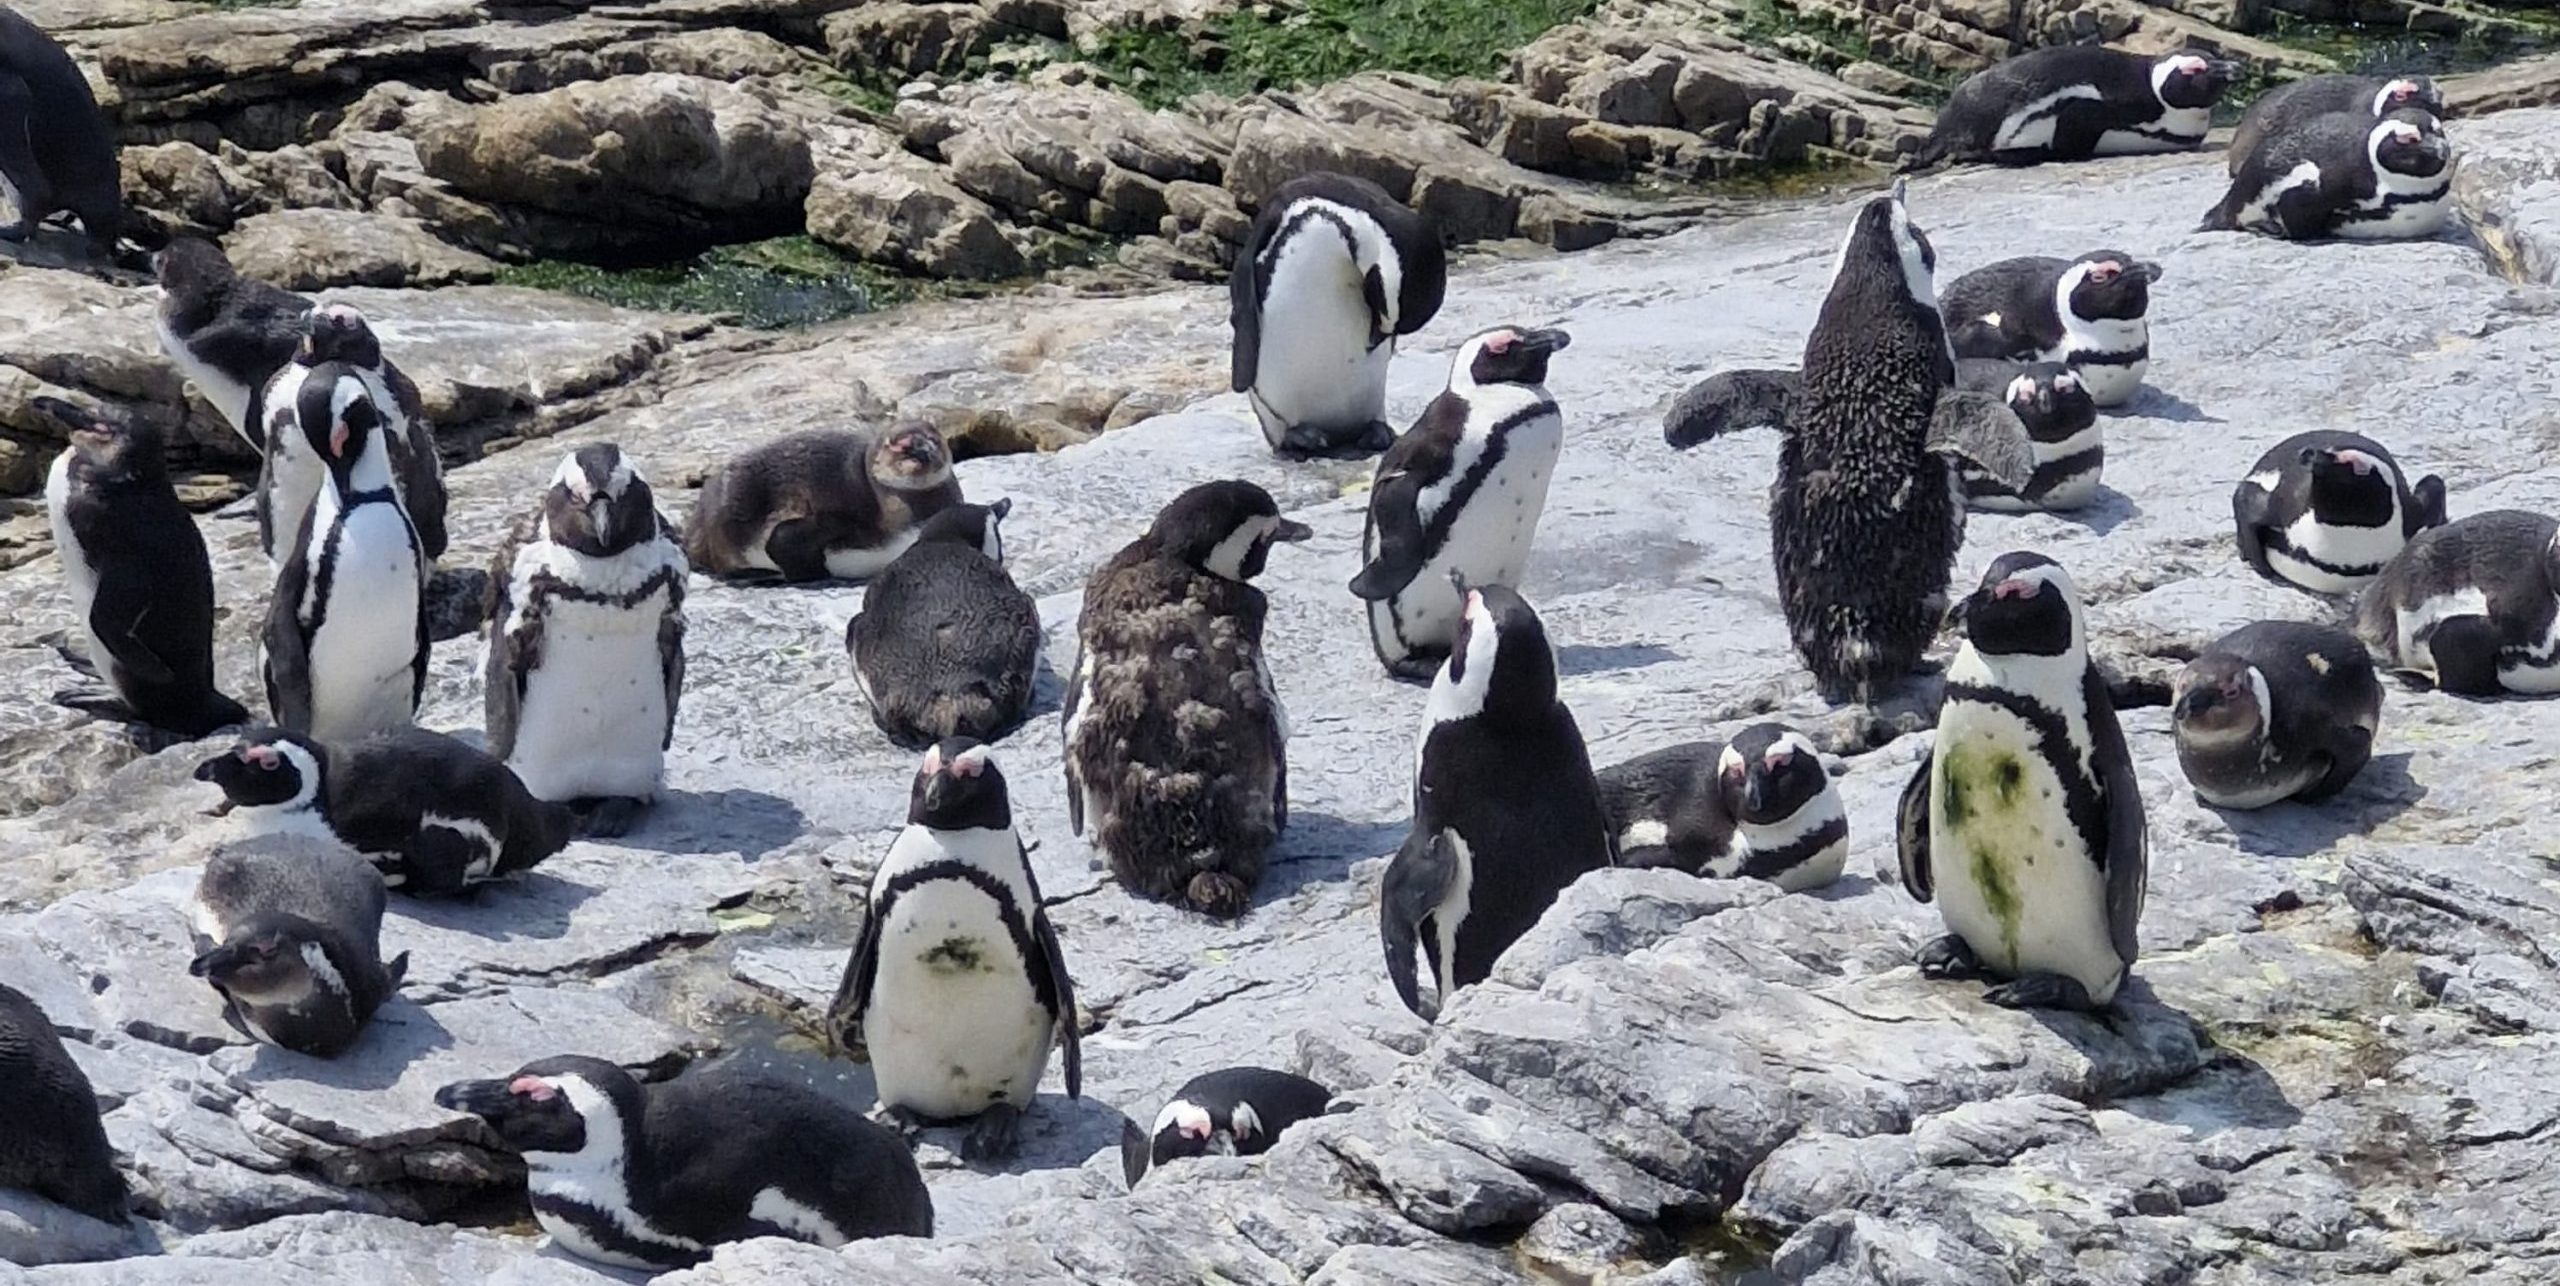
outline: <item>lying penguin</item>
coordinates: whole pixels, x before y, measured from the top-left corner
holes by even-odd
[[[2360,111],[2330,113],[2262,137],[2240,163],[2222,200],[2205,214],[2198,231],[2248,231],[2289,240],[2335,237],[2356,240],[2424,239],[2441,231],[2451,216],[2455,151],[2434,115],[2412,107],[2377,120]]]
[[[2173,686],[2172,717],[2181,769],[2200,797],[2221,808],[2255,809],[2286,799],[2316,802],[2340,792],[2370,760],[2384,700],[2379,679],[2359,640],[2337,627],[2286,621],[2258,621],[2213,643],[2178,675]]]
[[[406,953],[384,963],[378,942],[387,893],[370,864],[342,844],[305,835],[280,834],[241,839],[219,846],[204,866],[188,912],[200,951],[188,970],[223,994],[229,1024],[258,1042],[318,1057],[334,1057],[352,1045],[375,1010],[399,987],[408,965]]]
[[[1758,878],[1791,892],[1822,887],[1840,876],[1847,856],[1847,814],[1816,749],[1801,733],[1778,723],[1756,723],[1726,742],[1702,741],[1662,748],[1602,770],[1596,777],[1623,867],[1665,866],[1712,878]]]
[[[1175,1159],[1211,1155],[1255,1156],[1266,1152],[1291,1125],[1324,1114],[1332,1096],[1327,1088],[1305,1077],[1257,1067],[1230,1067],[1198,1076],[1185,1083],[1155,1116],[1152,1131],[1144,1131],[1133,1121],[1125,1122],[1122,1143],[1124,1174],[1132,1189],[1152,1165],[1159,1167]]]

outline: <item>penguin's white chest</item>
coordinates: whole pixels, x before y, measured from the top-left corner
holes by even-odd
[[[2406,543],[2396,510],[2389,520],[2375,527],[2322,523],[2314,513],[2305,512],[2284,529],[2288,549],[2268,548],[2266,554],[2270,566],[2286,579],[2320,593],[2345,594],[2356,592],[2373,580]]]
[[[1392,656],[1453,646],[1464,605],[1448,573],[1458,571],[1470,586],[1494,584],[1519,587],[1562,445],[1561,415],[1550,407],[1546,413],[1516,424],[1502,435],[1503,452],[1470,495],[1457,496],[1461,482],[1487,453],[1489,439],[1472,429],[1462,440],[1448,478],[1423,491],[1416,502],[1426,529],[1451,505],[1458,506],[1444,541],[1410,582],[1393,597],[1370,604],[1371,624],[1381,650]],[[1363,550],[1368,559],[1378,557],[1374,528]]]
[[[2170,108],[2163,105],[2158,116],[2145,126],[2146,132],[2110,129],[2102,133],[2094,148],[2094,154],[2100,156],[2134,155],[2178,151],[2198,144],[2210,127],[2211,109]]]
[[[2414,179],[2386,172],[2379,175],[2377,195],[2363,203],[2359,211],[2364,217],[2341,220],[2334,232],[2341,238],[2373,240],[2417,239],[2433,236],[2443,229],[2450,216],[2450,179],[2440,176],[2434,179]],[[2389,196],[2401,197],[2400,204],[2387,204]]]
[[[280,564],[303,541],[314,503],[328,481],[325,467],[291,421],[270,441],[264,502],[268,509],[272,541],[270,561]]]
[[[557,595],[545,601],[537,664],[525,678],[515,743],[508,763],[536,797],[556,801],[585,797],[654,798],[662,785],[668,717],[664,661],[660,647],[661,622],[674,610],[670,585],[630,604]]]
[[[320,607],[307,649],[313,719],[310,735],[328,744],[410,724],[414,717],[423,577],[409,521],[394,502],[362,503],[338,516],[328,505],[316,512],[313,521],[334,523],[335,539],[325,530],[315,534],[310,593],[318,590],[323,570],[322,550],[329,554],[327,603],[305,605],[305,621]]]
[[[2074,828],[2066,807],[2066,791],[2033,726],[2000,707],[1950,699],[1941,714],[1930,782],[1930,862],[1939,906],[1948,928],[1966,941],[1983,964],[1999,974],[2058,973],[2078,980],[2097,1004],[2111,998],[2125,970],[2110,939],[2104,871],[2091,858],[2090,841]]]
[[[2058,344],[2040,355],[2040,360],[2060,362],[2071,367],[2094,402],[2101,407],[2117,407],[2131,400],[2148,373],[2148,317],[2085,319],[2065,315],[2065,334]]]
[[[976,1115],[997,1102],[1027,1108],[1047,1065],[1055,1022],[1037,1000],[1028,969],[994,896],[963,878],[940,878],[917,884],[896,897],[882,926],[877,971],[863,1025],[882,1103],[943,1120]],[[1019,846],[1011,831],[934,832],[911,826],[883,863],[883,874],[937,859],[956,858],[982,871],[1019,870]],[[1018,875],[1004,880],[1024,924],[1030,924],[1029,887]]]
[[[916,541],[919,532],[913,526],[892,535],[880,545],[866,548],[830,549],[824,558],[829,575],[842,579],[861,580],[876,576]]]
[[[1330,229],[1311,226],[1279,246],[1268,291],[1262,301],[1254,394],[1267,436],[1276,438],[1272,419],[1283,429],[1302,424],[1337,430],[1362,426],[1384,418],[1386,378],[1394,347],[1393,337],[1370,349],[1372,321],[1364,292],[1363,275],[1344,239]]]
[[[92,610],[98,585],[98,575],[69,525],[68,505],[70,498],[69,468],[74,450],[67,448],[56,457],[49,473],[46,493],[51,534],[63,568],[64,584],[76,624],[76,635],[100,678],[113,682],[112,656],[91,627]]]

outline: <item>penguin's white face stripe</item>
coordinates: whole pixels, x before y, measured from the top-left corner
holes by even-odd
[[[1709,872],[1725,879],[1740,874],[1743,865],[1753,853],[1781,850],[1846,817],[1845,809],[1836,790],[1826,784],[1825,788],[1809,799],[1794,814],[1775,822],[1760,824],[1737,820],[1723,869]]]
[[[1819,764],[1819,753],[1812,743],[1799,732],[1789,731],[1781,736],[1764,755],[1764,763],[1770,767],[1776,767],[1780,761],[1790,755],[1800,755]]]
[[[298,789],[292,797],[278,804],[248,811],[264,812],[270,807],[276,814],[309,811],[316,808],[322,775],[320,763],[305,747],[290,741],[278,741],[252,749],[269,751],[289,763],[298,776]]]
[[[1744,756],[1733,744],[1727,743],[1720,752],[1718,763],[1718,771],[1720,775],[1739,771],[1746,767]]]
[[[1207,1110],[1186,1100],[1178,1099],[1167,1104],[1160,1112],[1149,1134],[1159,1134],[1169,1127],[1175,1127],[1185,1138],[1207,1139],[1214,1130],[1213,1120]]]
[[[2245,482],[2271,494],[2282,483],[2284,475],[2280,468],[2262,471],[2248,476]]]
[[[2423,176],[2404,174],[2385,168],[2379,154],[2385,143],[2396,140],[2405,146],[2420,142],[2424,132],[2410,122],[2385,120],[2369,132],[2366,149],[2367,159],[2377,183],[2377,194],[2359,203],[2362,208],[2379,209],[2385,196],[2411,196],[2449,190],[2453,167],[2449,164],[2433,175]]]
[[[949,761],[948,767],[955,776],[973,778],[981,774],[989,763],[989,748],[980,744],[959,753]]]
[[[342,996],[350,995],[351,991],[343,976],[333,964],[320,944],[311,942],[301,944],[299,953],[315,986]]]
[[[2258,717],[2257,730],[2272,729],[2275,715],[2270,690],[2263,674],[2258,667],[2252,665],[2245,668],[2245,675],[2256,704]],[[2271,758],[2275,751],[2274,743],[2270,738],[2266,744],[2265,753]]]
[[[1435,680],[1425,706],[1424,735],[1427,740],[1431,725],[1472,717],[1483,711],[1499,648],[1498,632],[1484,609],[1480,593],[1469,591],[1463,616],[1471,623],[1467,631],[1467,645],[1462,678],[1452,682],[1449,665],[1444,663]]]
[[[1218,576],[1232,580],[1243,580],[1243,565],[1255,546],[1275,529],[1279,519],[1267,516],[1257,516],[1244,522],[1213,548],[1204,560],[1205,569]]]
[[[654,1228],[633,1207],[627,1185],[625,1125],[611,1098],[581,1076],[553,1077],[549,1083],[567,1098],[584,1125],[584,1143],[577,1152],[525,1151],[529,1188],[535,1193],[579,1204],[609,1222],[629,1238],[688,1251],[703,1251],[702,1243]],[[577,1232],[575,1224],[536,1212],[543,1227],[557,1240],[574,1245],[582,1256],[630,1266],[650,1267],[627,1256],[607,1252]]]
[[[1261,1135],[1262,1127],[1257,1114],[1249,1102],[1238,1101],[1230,1115],[1230,1128],[1234,1138],[1240,1141],[1248,1141]]]
[[[1933,273],[1912,228],[1905,205],[1898,193],[1891,204],[1891,226],[1893,239],[1908,292],[1912,298],[1935,309],[1938,302]]]
[[[838,1226],[819,1211],[790,1197],[777,1187],[768,1187],[757,1192],[749,1208],[749,1217],[801,1234],[828,1249],[840,1248],[850,1240]]]

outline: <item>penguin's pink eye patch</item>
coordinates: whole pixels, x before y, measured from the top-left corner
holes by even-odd
[[[548,1102],[557,1097],[559,1092],[556,1085],[539,1077],[529,1076],[519,1076],[509,1083],[509,1093],[536,1103]]]
[[[1506,353],[1519,337],[1514,332],[1504,331],[1487,336],[1483,344],[1485,351],[1496,354]]]
[[[281,757],[272,746],[260,745],[241,748],[240,756],[243,761],[262,770],[273,771],[281,767]]]
[[[2395,125],[2392,132],[2392,136],[2394,140],[2404,145],[2417,143],[2420,138],[2420,131],[2414,126],[2403,123]]]
[[[2378,468],[2378,462],[2371,456],[2360,451],[2344,450],[2337,453],[2337,458],[2340,463],[2348,465],[2359,476],[2368,475]]]
[[[1766,752],[1763,758],[1764,766],[1773,771],[1782,769],[1792,762],[1793,752],[1790,747],[1776,746]]]
[[[919,775],[932,775],[940,772],[943,765],[939,745],[929,748],[921,765]]]
[[[2113,261],[2101,261],[2090,266],[2088,273],[2089,280],[2100,283],[2112,281],[2122,272],[2121,265]]]
[[[954,756],[949,765],[953,775],[964,778],[976,778],[988,763],[984,747],[976,747]]]
[[[2193,56],[2180,58],[2175,65],[2175,69],[2182,74],[2195,75],[2202,74],[2208,70],[2209,65],[2204,58]]]
[[[1994,599],[2021,598],[2033,598],[2041,592],[2041,583],[2022,579],[2010,579],[2002,582],[1995,586],[1992,595]]]

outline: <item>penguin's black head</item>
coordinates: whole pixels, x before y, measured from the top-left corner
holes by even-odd
[[[2003,398],[2033,434],[2044,440],[2056,440],[2087,428],[2096,422],[2097,406],[2076,372],[2059,363],[2036,363],[2025,366],[2007,385]]]
[[[2173,684],[2172,718],[2177,734],[2182,741],[2214,742],[2255,737],[2265,721],[2266,688],[2263,676],[2243,659],[2229,654],[2208,653],[2187,664]]]
[[[314,309],[305,319],[305,332],[295,359],[300,364],[309,366],[327,362],[337,362],[368,369],[379,368],[383,359],[378,339],[364,316],[350,304],[334,303]]]
[[[2429,76],[2402,76],[2388,81],[2376,95],[2372,113],[2377,118],[2389,116],[2404,109],[2416,108],[2440,120],[2449,114],[2441,91]]]
[[[2341,436],[2304,445],[2296,453],[2296,462],[2311,471],[2310,495],[2313,515],[2325,523],[2376,527],[2391,520],[2398,491],[2398,472],[2392,459],[2377,443]]]
[[[2409,108],[2396,111],[2378,122],[2367,138],[2370,158],[2378,171],[2428,180],[2444,173],[2453,160],[2452,146],[2435,117],[2422,109]]]
[[[1273,543],[1306,541],[1313,535],[1310,527],[1281,516],[1275,500],[1260,486],[1239,479],[1200,484],[1179,495],[1158,514],[1146,537],[1160,553],[1229,580],[1249,580],[1261,574]]]
[[[61,425],[90,485],[155,481],[165,476],[164,435],[156,422],[126,414],[87,409],[62,399],[42,395],[31,400],[34,408]]]
[[[1905,182],[1897,177],[1889,193],[1866,201],[1842,246],[1814,334],[1808,339],[1807,356],[1810,365],[1815,346],[1827,334],[1855,335],[1862,351],[1891,339],[1933,355],[1939,388],[1954,384],[1954,366],[1938,304],[1934,275],[1937,261],[1932,241],[1907,213]],[[1881,335],[1878,328],[1892,324],[1906,333],[1900,336]]]
[[[2153,64],[2152,81],[2156,96],[2162,104],[2173,109],[2190,110],[2213,107],[2239,78],[2243,70],[2241,63],[2212,57],[2200,51],[2189,49],[2164,56]]]
[[[2062,657],[2086,648],[2075,588],[2067,572],[2052,559],[2029,550],[2004,554],[1987,570],[1978,589],[1951,607],[1950,619],[1962,625],[1975,650],[1984,655]]]
[[[232,749],[204,760],[194,771],[194,780],[216,784],[223,792],[229,807],[287,806],[325,808],[326,752],[307,736],[264,725],[246,731]]]
[[[1233,1156],[1255,1141],[1262,1125],[1250,1104],[1240,1102],[1222,1118],[1209,1108],[1179,1097],[1159,1111],[1152,1134],[1141,1131],[1134,1121],[1124,1122],[1122,1145],[1125,1180],[1133,1188],[1149,1168],[1179,1159],[1212,1155]]]
[[[902,490],[932,490],[951,481],[952,455],[940,431],[931,422],[919,419],[899,422],[871,445],[867,466],[857,461],[856,470],[867,467],[870,477],[891,488]]]
[[[202,978],[231,998],[250,1004],[293,1004],[321,989],[344,992],[343,973],[326,955],[324,932],[310,920],[285,912],[267,910],[237,925],[224,942],[196,957],[189,965],[189,975]]]
[[[2071,315],[2090,320],[2130,320],[2147,316],[2149,286],[2163,274],[2159,266],[2142,262],[2120,251],[2102,250],[2080,256],[2065,272],[2060,289]]]
[[[1549,359],[1570,344],[1570,336],[1562,330],[1501,327],[1473,336],[1462,346],[1453,367],[1475,386],[1506,384],[1541,385],[1546,381]]]
[[[1785,821],[1830,787],[1828,774],[1815,747],[1800,733],[1779,723],[1759,723],[1740,731],[1719,755],[1717,789],[1730,817],[1754,824],[1773,824]]]
[[[1463,596],[1464,610],[1452,651],[1436,677],[1425,715],[1433,723],[1482,715],[1497,721],[1543,718],[1555,705],[1558,682],[1554,657],[1539,617],[1523,598],[1507,586],[1467,587],[1453,572],[1452,579]]]
[[[236,272],[224,253],[215,242],[198,237],[182,236],[174,238],[151,256],[151,267],[157,283],[168,298],[184,300],[213,296],[215,304],[236,279]]]
[[[909,823],[943,831],[978,829],[1009,829],[1012,825],[1008,791],[1004,778],[994,762],[989,747],[971,738],[954,736],[929,748],[921,761],[911,793]]]
[[[456,1082],[440,1088],[434,1096],[437,1106],[481,1118],[507,1144],[521,1153],[576,1153],[586,1148],[590,1129],[620,1133],[626,1124],[641,1120],[647,1092],[627,1070],[608,1061],[582,1056],[557,1056],[528,1063],[508,1078]]]
[[[1010,513],[1010,498],[1000,498],[991,505],[957,504],[939,511],[918,527],[916,541],[918,545],[939,542],[965,545],[977,549],[992,562],[1001,566],[1005,561],[999,523]]]
[[[550,541],[589,557],[609,557],[657,537],[662,527],[650,486],[614,443],[596,443],[578,448],[562,460],[544,497],[544,523]]]
[[[354,367],[339,362],[324,362],[313,367],[297,394],[296,412],[306,440],[343,489],[383,428],[382,412]]]

